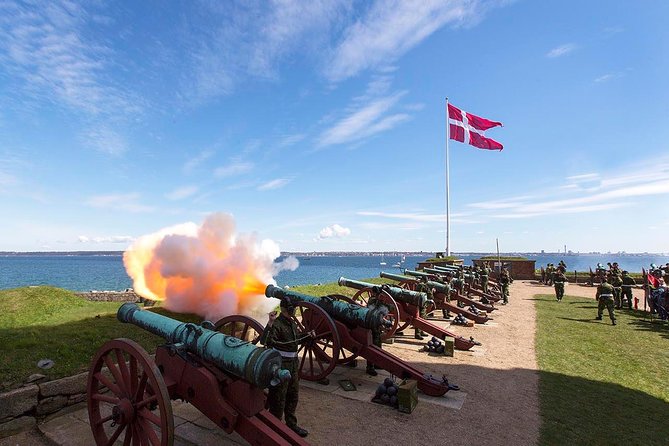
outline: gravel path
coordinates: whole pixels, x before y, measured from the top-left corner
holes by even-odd
[[[455,410],[421,402],[410,416],[377,404],[366,404],[302,387],[298,414],[300,421],[311,433],[308,439],[314,445],[344,444],[355,445],[398,445],[405,444],[434,446],[438,444],[461,445],[481,444],[494,445],[518,444],[529,445],[537,444],[540,426],[537,365],[535,351],[535,320],[534,295],[549,292],[553,289],[528,282],[515,281],[511,286],[510,304],[493,312],[490,326],[463,327],[453,326],[450,330],[467,337],[472,336],[483,344],[474,352],[456,352],[454,358],[431,356],[418,351],[418,345],[413,351],[394,345],[383,345],[390,351],[429,373],[439,376],[445,373],[453,384],[459,385],[466,396],[462,409]],[[435,322],[446,327],[445,322]]]

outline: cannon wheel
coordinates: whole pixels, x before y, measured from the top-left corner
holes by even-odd
[[[305,337],[312,329],[317,335],[313,338],[307,338],[306,342],[302,343],[298,349],[299,369],[300,378],[312,381],[318,381],[328,376],[337,364],[341,347],[341,343],[335,323],[326,311],[313,303],[300,301],[296,303],[295,314],[292,318],[296,324],[299,332]]]
[[[359,355],[346,349],[342,346],[338,360],[338,364],[346,364],[357,358]],[[333,295],[336,299],[345,302],[349,304],[360,305],[354,301],[350,297],[342,295]]]
[[[397,303],[392,296],[385,291],[382,290],[378,299],[389,308],[389,312],[383,319],[389,321],[393,324],[380,336],[383,341],[393,336],[400,322],[400,312]],[[355,303],[359,303],[366,307],[373,291],[372,288],[364,288],[356,292],[352,299]]]
[[[256,320],[247,316],[241,315],[231,315],[221,319],[215,323],[215,330],[221,333],[246,341],[257,344],[265,328]]]
[[[412,280],[408,280],[406,281],[400,282],[399,287],[412,291],[416,291],[416,286],[417,282]],[[408,326],[409,328],[410,323],[409,321],[405,321],[398,327],[397,331],[403,332]],[[427,307],[426,311],[430,309],[428,308]]]
[[[104,344],[97,352],[90,367],[87,386],[87,400],[89,419],[96,445],[111,445],[122,438],[123,445],[138,444],[156,446],[172,446],[174,439],[174,424],[170,397],[161,374],[154,361],[140,345],[129,339],[114,339]],[[109,372],[101,370],[106,366]]]

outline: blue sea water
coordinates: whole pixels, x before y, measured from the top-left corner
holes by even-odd
[[[77,291],[104,290],[121,290],[132,287],[132,283],[125,271],[121,255],[89,255],[85,254],[67,255],[24,255],[0,255],[0,289],[6,289],[34,285],[50,285]],[[280,286],[326,283],[334,282],[341,276],[353,279],[363,279],[378,276],[380,271],[399,272],[400,268],[392,266],[400,261],[400,257],[385,257],[386,266],[380,265],[381,258],[377,256],[315,256],[311,257],[297,257],[301,265],[294,271],[282,271],[275,279]],[[537,268],[550,262],[556,264],[562,259],[566,262],[569,271],[587,271],[590,267],[594,268],[597,263],[618,262],[621,267],[632,272],[640,272],[642,268],[648,268],[650,263],[663,264],[669,262],[669,255],[577,255],[569,256],[550,254],[523,254],[529,258],[535,260]],[[427,256],[407,256],[403,267],[414,269],[418,262],[425,259]],[[471,260],[480,256],[463,255],[466,265],[471,264]]]

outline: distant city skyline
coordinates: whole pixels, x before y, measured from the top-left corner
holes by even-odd
[[[50,1],[25,3],[11,0],[0,2],[0,204],[0,251],[124,250],[141,236],[190,221],[199,224],[212,212],[233,214],[237,233],[275,241],[283,252],[406,251],[445,251],[445,98],[463,110],[505,124],[486,133],[505,146],[502,152],[481,150],[454,141],[450,142],[451,252],[495,252],[498,238],[501,252],[559,252],[564,248],[582,252],[669,252],[669,107],[666,75],[669,71],[669,2],[631,3],[619,0],[603,2],[536,2],[517,0],[258,2],[187,2],[183,3]]]

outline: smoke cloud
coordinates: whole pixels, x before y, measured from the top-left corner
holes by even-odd
[[[234,219],[230,214],[216,213],[208,216],[200,226],[191,222],[163,229],[155,233],[138,238],[124,254],[124,265],[133,282],[134,290],[145,298],[163,301],[163,305],[171,311],[195,313],[215,322],[222,317],[234,314],[243,314],[257,319],[262,323],[266,322],[268,312],[278,304],[278,300],[264,297],[265,286],[275,284],[274,275],[283,270],[294,270],[300,265],[296,258],[289,257],[280,262],[274,262],[281,255],[277,243],[267,239],[259,242],[254,234],[237,234]]]

